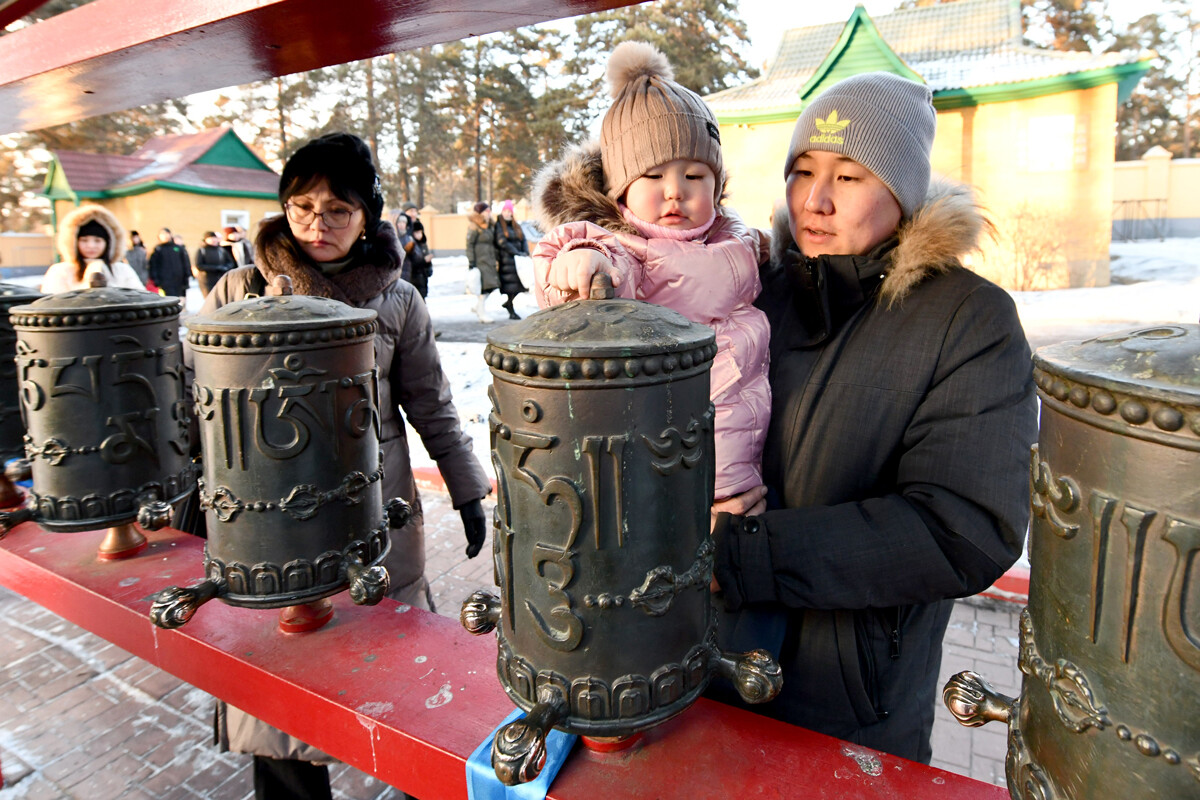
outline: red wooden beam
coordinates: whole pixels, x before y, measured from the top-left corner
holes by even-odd
[[[321,0],[212,0],[166,3],[156,0],[98,0],[0,38],[0,133],[31,130],[194,93],[283,75],[630,4],[631,0]]]
[[[137,557],[118,562],[100,562],[94,557],[103,533],[52,534],[26,522],[0,541],[0,583],[189,683],[226,700],[402,790],[428,800],[465,797],[465,759],[512,708],[495,674],[496,646],[494,636],[471,637],[455,621],[386,600],[372,609],[353,606],[344,593],[335,598],[335,620],[316,632],[286,635],[276,631],[276,611],[233,608],[215,600],[201,607],[192,620],[177,631],[157,630],[147,618],[152,596],[166,585],[189,585],[202,579],[202,540],[173,531],[150,533],[150,547]],[[704,797],[795,797],[857,800],[1006,800],[1006,789],[871,751],[702,698],[674,719],[654,728],[631,750],[600,755],[577,746],[551,787],[550,799],[581,800],[599,797],[656,797],[665,800]]]

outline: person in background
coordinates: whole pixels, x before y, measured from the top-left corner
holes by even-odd
[[[411,260],[409,256],[414,246],[414,241],[408,229],[409,219],[405,214],[401,213],[394,216],[394,227],[397,240],[405,256],[400,276],[402,280],[412,284]]]
[[[185,248],[175,242],[175,238],[170,229],[164,227],[158,234],[159,243],[149,257],[149,278],[161,292],[167,295],[185,297],[191,276],[191,265]]]
[[[799,116],[784,163],[787,211],[776,215],[771,263],[763,269],[759,303],[770,323],[770,373],[773,408],[763,456],[764,485],[720,504],[714,530],[716,587],[725,610],[717,625],[721,647],[736,650],[764,647],[778,657],[784,685],[776,700],[748,709],[914,761],[929,763],[942,643],[954,599],[981,592],[1002,575],[1021,553],[1030,512],[1028,456],[1038,432],[1030,350],[1010,294],[962,266],[990,226],[967,187],[931,179],[930,154],[937,122],[929,87],[888,73],[868,73],[845,79],[822,92]],[[828,131],[834,112],[841,128]]]
[[[403,207],[403,212],[408,218],[408,227],[414,242],[414,248],[408,253],[411,264],[412,282],[424,300],[428,294],[428,279],[433,275],[432,259],[425,233],[425,229],[419,218],[419,210],[414,203],[406,202]]]
[[[98,272],[104,275],[106,286],[145,290],[145,286],[131,266],[122,260],[124,253],[125,230],[113,214],[101,206],[93,204],[83,204],[68,213],[59,224],[57,242],[60,260],[47,269],[40,286],[40,291],[49,294],[89,288],[91,274]]]
[[[253,245],[245,229],[240,225],[235,227],[237,233],[243,261],[239,261],[239,266],[246,266],[254,264],[254,250]]]
[[[379,329],[374,341],[377,367],[384,497],[401,497],[413,505],[414,517],[403,529],[391,532],[392,547],[385,564],[392,578],[389,597],[431,611],[433,604],[425,574],[424,516],[411,465],[404,423],[406,417],[443,476],[453,506],[459,511],[466,537],[468,559],[479,555],[489,524],[480,501],[490,493],[490,481],[473,452],[470,438],[462,431],[449,382],[442,368],[427,308],[412,284],[398,280],[404,257],[392,225],[382,219],[383,197],[370,149],[359,137],[335,132],[305,143],[283,166],[278,195],[284,213],[263,222],[257,233],[255,265],[228,271],[206,299],[200,313],[210,313],[228,303],[263,293],[271,280],[280,275],[291,277],[294,293],[326,297],[376,312]],[[255,795],[259,798],[330,798],[328,768],[308,762],[330,760],[326,754],[230,706],[222,705],[217,726],[219,741],[227,749],[255,754]]]
[[[487,297],[499,287],[495,241],[495,234],[490,205],[481,201],[475,204],[473,211],[468,217],[468,230],[466,240],[466,253],[469,269],[478,270],[478,275],[480,288],[474,311],[480,322],[489,323],[493,321],[484,313],[484,305]]]
[[[512,305],[516,296],[528,290],[521,280],[516,263],[516,256],[530,256],[529,246],[521,226],[513,217],[514,206],[511,200],[507,200],[503,203],[501,214],[495,225],[495,247],[498,264],[499,290],[507,299],[503,305],[512,320],[521,319]]]
[[[207,297],[209,293],[224,273],[237,266],[231,254],[227,248],[221,246],[219,238],[215,232],[209,231],[203,235],[203,242],[196,252],[193,270],[203,297]]]
[[[246,259],[246,249],[243,245],[242,235],[236,226],[225,226],[222,230],[220,245],[226,251],[237,267],[245,266],[249,263]]]
[[[126,262],[132,267],[144,286],[149,279],[148,266],[148,256],[145,247],[138,231],[130,231],[130,246],[126,252],[125,257]]]

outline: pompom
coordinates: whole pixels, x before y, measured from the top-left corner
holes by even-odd
[[[613,51],[607,66],[607,78],[611,97],[615,99],[619,96],[626,86],[643,77],[654,77],[667,81],[673,81],[674,76],[673,71],[665,55],[648,43],[640,41],[627,41],[618,45]]]

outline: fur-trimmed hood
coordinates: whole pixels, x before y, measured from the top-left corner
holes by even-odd
[[[549,231],[565,223],[581,221],[593,223],[613,233],[640,235],[623,217],[616,201],[608,197],[599,141],[592,140],[568,148],[559,160],[548,164],[535,176],[532,197],[535,218],[542,231]],[[720,195],[724,197],[724,185]]]
[[[902,301],[915,286],[927,277],[961,266],[962,257],[979,248],[981,237],[994,233],[994,228],[978,204],[971,188],[944,178],[933,177],[924,202],[911,218],[902,222],[896,234],[897,243],[887,256],[889,266],[879,290],[879,302],[889,306]],[[787,207],[780,207],[775,212],[772,242],[772,266],[777,269],[799,256],[790,228]]]
[[[59,224],[56,243],[60,258],[63,262],[76,263],[78,234],[78,229],[92,220],[106,229],[109,238],[105,258],[109,264],[121,261],[125,253],[126,231],[114,214],[107,209],[96,204],[88,203],[79,206],[67,214]]]
[[[294,294],[326,297],[357,306],[377,296],[399,278],[404,256],[394,229],[389,222],[379,221],[373,235],[367,237],[368,244],[357,241],[350,251],[355,260],[353,264],[335,275],[326,275],[304,254],[290,233],[286,216],[280,215],[262,223],[255,241],[255,264],[269,285],[276,275],[288,275],[292,280]]]

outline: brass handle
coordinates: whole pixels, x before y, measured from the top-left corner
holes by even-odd
[[[201,605],[217,596],[221,587],[217,582],[206,580],[192,587],[167,587],[157,594],[151,607],[150,616],[151,620],[156,626],[166,629],[176,629],[188,622]]]
[[[381,565],[365,566],[359,556],[351,554],[346,557],[346,572],[349,583],[349,592],[352,602],[357,605],[374,605],[379,603],[386,595],[390,587],[390,576],[385,567]]]
[[[993,721],[1009,723],[1015,700],[996,691],[989,683],[976,673],[971,671],[965,671],[957,674],[948,681],[942,692],[944,704],[961,725],[969,727],[978,727]]]
[[[480,635],[488,633],[495,629],[501,619],[501,604],[499,598],[485,590],[476,590],[463,602],[460,612],[460,622],[467,631],[474,635]]]
[[[594,300],[600,300],[613,299],[615,292],[613,286],[612,277],[605,271],[599,270],[592,276],[589,294],[589,299]]]
[[[148,501],[142,503],[139,507],[136,520],[139,526],[145,530],[155,531],[165,527],[170,523],[172,516],[172,508],[168,503],[161,501]]]
[[[552,727],[567,717],[567,704],[557,690],[545,686],[539,693],[539,701],[524,718],[516,720],[500,728],[493,741],[492,754],[492,766],[499,780],[507,786],[513,786],[533,780],[538,776],[546,761],[546,737]]]
[[[776,660],[766,650],[756,649],[742,654],[718,653],[717,672],[733,684],[743,701],[750,704],[756,704],[770,701],[778,695],[783,683],[781,668]]]

